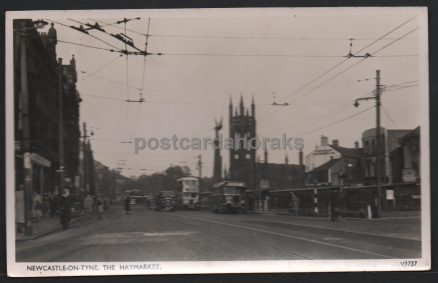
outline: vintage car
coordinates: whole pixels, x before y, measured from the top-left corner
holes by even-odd
[[[155,210],[158,211],[175,211],[176,209],[176,197],[175,192],[171,191],[161,191],[156,195],[155,200]]]

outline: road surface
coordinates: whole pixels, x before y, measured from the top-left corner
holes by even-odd
[[[421,256],[420,227],[420,218],[411,218],[368,220],[343,220],[333,223],[329,219],[269,214],[217,214],[207,211],[156,212],[137,205],[130,214],[126,215],[122,208],[115,206],[106,212],[102,220],[78,221],[69,230],[51,234],[31,241],[17,243],[16,259],[20,262],[61,262],[162,261],[281,260],[354,259],[416,258]]]

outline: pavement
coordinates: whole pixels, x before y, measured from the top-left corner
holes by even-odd
[[[16,261],[21,262],[57,262],[90,261],[96,262],[121,261],[184,261],[257,260],[298,259],[302,260],[321,259],[353,259],[416,258],[421,256],[421,222],[419,217],[382,218],[377,221],[369,220],[355,220],[343,219],[334,223],[326,218],[271,214],[217,214],[207,211],[158,212],[135,205],[131,214],[126,215],[121,207],[113,207],[106,211],[102,220],[93,219],[75,222],[70,229],[51,233],[33,240],[16,242]]]
[[[16,233],[16,241],[26,241],[33,240],[46,235],[57,232],[62,230],[59,216],[51,218],[49,217],[40,218],[38,222],[33,223],[33,228],[32,235],[28,236],[24,235],[24,233]],[[83,216],[78,216],[71,219],[70,225],[78,222],[83,220]]]

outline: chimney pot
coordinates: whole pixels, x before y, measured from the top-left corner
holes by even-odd
[[[355,148],[358,149],[359,147],[359,143],[360,142],[356,141],[354,143]]]

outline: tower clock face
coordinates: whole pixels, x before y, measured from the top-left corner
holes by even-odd
[[[234,157],[234,159],[237,159],[235,160],[239,159],[239,155],[237,154],[235,154]]]
[[[250,159],[251,157],[251,155],[249,154],[247,154],[245,155],[246,159]]]

